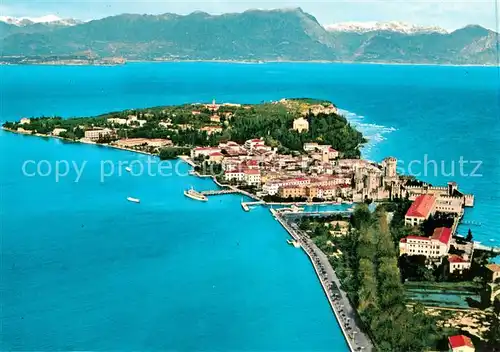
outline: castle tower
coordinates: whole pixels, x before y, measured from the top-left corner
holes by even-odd
[[[378,173],[371,170],[368,173],[366,187],[369,193],[371,193],[379,188],[380,184],[380,177]]]
[[[388,157],[383,160],[382,164],[384,171],[384,176],[387,178],[393,178],[397,177],[397,159],[393,157]]]
[[[322,161],[325,163],[329,161],[329,153],[328,149],[323,149],[322,152]]]
[[[458,191],[458,186],[456,182],[448,182],[448,195],[451,196],[457,191]]]

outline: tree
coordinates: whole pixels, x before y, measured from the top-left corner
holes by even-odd
[[[473,238],[472,233],[470,227],[468,230],[468,233],[466,237],[466,241],[468,242],[472,242]]]
[[[354,228],[358,229],[358,230],[365,226],[365,227],[368,226],[371,220],[371,214],[366,204],[360,204],[358,205],[357,205],[351,218],[351,222]]]
[[[300,230],[305,231],[309,229],[310,229],[310,220],[307,218],[302,218],[302,219],[299,226]]]
[[[77,139],[80,139],[84,137],[84,134],[85,136],[84,130],[77,126],[74,130],[74,134]]]
[[[371,320],[372,316],[374,316],[378,310],[377,301],[378,301],[377,292],[377,285],[375,269],[372,261],[368,259],[362,258],[359,263],[359,282],[361,283],[361,287],[359,293],[359,298],[358,311],[362,318],[368,322]]]
[[[500,298],[496,297],[493,304],[493,311],[489,318],[490,327],[486,337],[488,341],[488,345],[492,352],[496,352],[500,351]]]
[[[70,131],[64,131],[59,134],[59,135],[61,138],[72,139],[72,140],[76,139],[76,137],[74,133]]]
[[[161,160],[164,160],[175,159],[177,156],[182,155],[189,151],[189,149],[187,148],[177,148],[169,147],[167,148],[162,148],[160,151],[159,156]]]
[[[324,226],[321,224],[318,225],[317,225],[313,233],[314,235],[314,237],[324,237],[328,235],[328,231],[325,226]]]
[[[434,229],[441,227],[445,227],[452,228],[454,221],[454,216],[450,214],[437,212],[433,215],[429,216],[429,218],[422,223],[421,228],[422,232],[428,236],[432,235]]]

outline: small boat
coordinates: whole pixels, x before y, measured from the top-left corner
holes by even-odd
[[[189,171],[188,174],[192,176],[196,175],[196,171],[193,169]]]
[[[124,169],[128,172],[131,172],[133,170],[129,167],[127,167]]]
[[[140,199],[131,197],[127,197],[127,200],[134,203],[140,203]]]
[[[242,202],[241,205],[244,211],[248,212],[249,210],[250,212],[250,209],[248,205],[246,203]]]
[[[184,195],[189,198],[200,201],[206,201],[209,199],[204,195],[196,191],[192,188],[184,192]]]
[[[293,240],[287,239],[287,243],[290,245],[292,245],[296,248],[300,248],[300,244],[295,240]]]

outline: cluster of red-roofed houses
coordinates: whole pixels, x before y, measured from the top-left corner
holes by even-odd
[[[474,247],[472,243],[462,244],[456,243],[453,239],[454,228],[440,227],[435,229],[433,235],[429,237],[417,236],[412,235],[401,239],[399,245],[400,255],[420,255],[425,256],[430,264],[440,263],[444,257],[448,258],[450,272],[462,272],[471,267],[472,256]],[[423,194],[416,197],[405,215],[405,225],[414,227],[421,224],[437,212],[450,213],[457,215],[456,222],[462,214],[463,209],[448,205],[443,206],[439,201],[439,198],[431,194]],[[463,255],[453,254],[449,254],[451,244],[458,249],[462,250]]]
[[[330,145],[320,144],[316,142],[304,143],[302,154],[287,155],[279,154],[276,149],[266,144],[264,138],[252,138],[241,145],[233,141],[224,142],[215,147],[196,147],[191,152],[192,159],[202,158],[210,162],[221,164],[225,181],[256,186],[259,196],[276,196],[282,198],[317,198],[330,201],[340,198],[360,202],[370,199],[381,200],[407,196],[415,202],[405,219],[406,225],[417,226],[437,211],[454,214],[458,217],[463,216],[464,206],[472,206],[474,201],[473,195],[460,194],[456,183],[450,182],[447,187],[434,187],[424,184],[420,186],[406,186],[403,179],[397,174],[397,159],[391,157],[387,158],[380,164],[361,159],[344,159],[341,154]],[[211,104],[211,108],[216,110],[217,105]],[[308,184],[302,184],[303,179]],[[451,258],[457,262],[457,257]]]
[[[278,195],[284,198],[297,196],[311,198],[318,198],[329,200],[339,197],[345,198],[352,197],[352,187],[353,169],[339,165],[339,153],[329,145],[321,145],[317,143],[307,143],[303,146],[306,154],[297,156],[278,154],[275,148],[268,146],[262,138],[254,138],[247,141],[242,145],[232,141],[221,143],[216,147],[196,147],[191,152],[191,159],[200,160],[221,164],[225,181],[240,184],[255,186],[259,189],[259,195]]]
[[[232,141],[221,143],[215,147],[199,147],[192,150],[191,157],[195,159],[202,157],[210,163],[221,163],[225,181],[257,186],[259,196],[276,196],[282,198],[317,198],[330,201],[340,198],[360,202],[370,199],[377,200],[389,199],[395,196],[402,197],[404,193],[414,198],[425,192],[431,193],[426,201],[430,204],[430,213],[437,211],[454,212],[461,215],[465,199],[469,200],[473,198],[452,196],[446,188],[420,187],[405,187],[396,170],[397,159],[388,157],[380,164],[361,159],[343,159],[341,154],[330,145],[313,142],[303,144],[303,154],[287,155],[279,154],[276,149],[266,144],[263,138],[252,138],[241,145]],[[425,216],[420,216],[416,210],[414,218],[408,217],[407,222],[417,226]],[[303,179],[308,184],[302,184]],[[456,193],[455,187],[451,192]]]

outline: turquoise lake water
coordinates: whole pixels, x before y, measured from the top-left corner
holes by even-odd
[[[183,198],[182,189],[192,186],[202,189],[214,187],[211,181],[189,177],[113,176],[100,183],[100,163],[109,159],[116,167],[119,161],[147,160],[145,156],[106,148],[12,134],[1,131],[0,136],[1,236],[2,350],[284,350],[345,351],[347,347],[307,257],[300,251],[286,245],[287,234],[263,207],[243,213],[237,196],[217,197],[205,204]],[[448,173],[453,160],[482,161],[481,177],[430,175],[420,177],[437,184],[455,179],[464,191],[476,194],[476,207],[467,211],[466,218],[482,224],[471,228],[476,239],[486,244],[499,244],[500,209],[499,82],[496,68],[325,64],[283,64],[145,63],[113,67],[0,66],[1,121],[36,115],[89,115],[120,109],[204,101],[256,103],[286,97],[313,97],[330,99],[346,112],[347,117],[371,139],[363,153],[375,161],[392,154],[408,164],[412,160],[443,160]],[[24,160],[64,160],[87,163],[78,184],[73,171],[59,182],[50,177],[23,177],[21,167]],[[125,201],[127,196],[142,198],[140,206]],[[178,164],[181,171],[187,171],[185,164]]]

